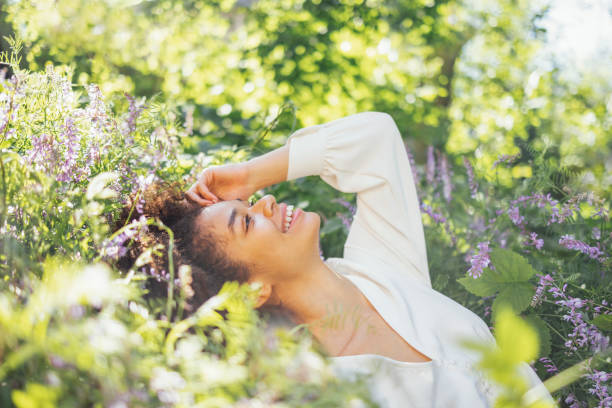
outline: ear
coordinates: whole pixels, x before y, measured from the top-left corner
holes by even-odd
[[[269,300],[272,294],[272,287],[269,283],[265,283],[257,282],[261,286],[258,297],[255,304],[255,308],[259,308]]]

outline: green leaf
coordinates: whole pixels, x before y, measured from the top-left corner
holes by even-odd
[[[501,286],[497,276],[494,272],[487,268],[485,268],[481,276],[477,278],[475,278],[468,276],[458,279],[459,283],[470,292],[478,296],[492,296],[499,290]]]
[[[535,292],[533,286],[528,283],[514,283],[505,286],[500,292],[494,301],[492,307],[492,311],[494,318],[502,305],[505,305],[511,308],[517,314],[523,311],[528,307]]]
[[[526,281],[533,276],[536,272],[524,257],[508,249],[497,248],[492,250],[490,255],[492,264],[495,266],[495,270],[500,276],[504,282],[522,282]]]
[[[592,323],[597,327],[603,331],[608,332],[612,331],[612,315],[599,315],[593,319]]]
[[[551,350],[551,338],[550,331],[544,320],[535,314],[531,314],[524,317],[527,322],[537,331],[539,339],[540,346],[539,351],[539,356],[541,357],[549,355]]]
[[[526,308],[533,295],[533,289],[527,281],[537,272],[530,265],[524,257],[510,250],[497,248],[491,252],[491,260],[496,269],[484,268],[482,275],[478,278],[473,278],[469,276],[458,279],[458,282],[470,292],[478,296],[491,296],[498,292],[502,292],[508,289],[507,293],[501,295],[501,300],[497,301],[498,305],[493,307],[497,309],[500,301],[507,302],[518,313]],[[517,285],[517,288],[509,289]]]

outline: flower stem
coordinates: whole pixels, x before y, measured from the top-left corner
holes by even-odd
[[[592,369],[595,368],[603,363],[612,356],[612,348],[608,348],[608,349],[584,360],[564,370],[543,382],[544,384],[551,393],[561,389],[578,380]]]

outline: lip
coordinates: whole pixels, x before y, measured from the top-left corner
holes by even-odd
[[[284,220],[286,219],[287,205],[286,203],[283,203],[279,204],[281,210],[281,214],[280,227],[281,232],[285,233],[284,228]]]
[[[303,212],[303,210],[299,208],[296,207],[294,210],[293,215],[293,217],[289,226],[288,231],[292,228],[299,218]]]

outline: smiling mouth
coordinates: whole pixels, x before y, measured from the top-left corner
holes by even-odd
[[[295,208],[291,205],[287,205],[285,211],[285,215],[283,221],[283,233],[287,233],[290,228],[295,224],[296,219],[300,216],[303,211],[299,208]]]
[[[290,205],[287,205],[285,211],[285,216],[283,222],[283,232],[287,232],[290,226],[291,222],[293,218],[293,214],[294,206]]]

